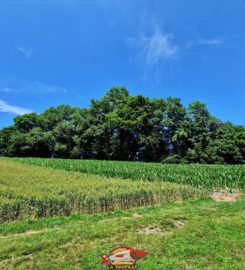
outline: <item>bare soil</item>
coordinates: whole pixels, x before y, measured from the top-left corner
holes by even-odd
[[[159,227],[154,224],[153,225],[143,228],[137,230],[138,235],[139,234],[152,235],[150,234],[165,235],[169,235],[173,233],[170,231],[164,231]]]
[[[174,219],[173,224],[176,228],[181,228],[185,226],[186,226],[187,222],[186,220],[175,220]]]
[[[212,194],[211,193],[211,197],[214,201],[219,202],[234,202],[241,196],[241,192],[238,190],[231,190],[224,189],[220,190],[214,190]]]

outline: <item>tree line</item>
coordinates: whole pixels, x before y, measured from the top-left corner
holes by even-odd
[[[166,99],[160,98],[151,99],[141,95],[131,96],[125,87],[113,87],[105,96],[98,100],[92,99],[90,108],[82,108],[63,105],[49,108],[41,114],[32,113],[15,117],[13,125],[2,129],[0,133],[0,155],[12,157],[40,157],[63,158],[90,159],[123,160],[174,163],[209,163],[232,164],[245,163],[245,127],[236,125],[229,122],[223,122],[211,115],[204,104],[198,101],[192,102],[186,109],[179,98],[170,97]]]

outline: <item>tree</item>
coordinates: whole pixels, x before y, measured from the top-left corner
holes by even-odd
[[[210,114],[205,104],[198,101],[193,102],[186,109],[182,104],[180,99],[171,97],[164,99],[151,99],[142,95],[131,96],[125,87],[113,87],[100,99],[91,101],[91,105],[88,109],[63,105],[56,107],[51,107],[39,115],[33,113],[15,117],[13,125],[0,131],[0,156],[45,157],[99,159],[166,162],[164,163],[219,163],[236,164],[245,162],[245,126],[236,126],[229,122],[225,123],[217,119]]]
[[[218,163],[234,164],[245,163],[244,155],[245,151],[245,131],[244,127],[240,126],[234,127],[231,123],[223,123],[221,127],[219,132],[219,136],[214,140],[210,142],[206,150],[207,156],[207,163]]]

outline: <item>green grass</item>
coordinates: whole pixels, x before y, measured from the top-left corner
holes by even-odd
[[[180,200],[206,193],[190,186],[159,182],[154,183],[146,182],[139,182],[102,177],[94,175],[90,175],[47,168],[38,167],[7,160],[0,160],[0,223],[5,221],[26,218],[36,218],[59,215],[69,215],[73,213],[83,213],[104,212],[116,209],[127,209],[138,206],[157,204],[161,204],[175,200]]]
[[[42,270],[58,270],[65,269],[74,270],[82,269],[86,270],[105,269],[101,264],[99,254],[108,252],[119,245],[130,245],[136,248],[147,249],[149,256],[138,262],[139,269],[146,270],[167,270],[200,269],[239,270],[243,269],[245,262],[245,198],[243,197],[234,203],[218,203],[208,199],[198,199],[158,206],[151,206],[128,210],[120,210],[108,213],[75,215],[64,217],[43,218],[36,221],[25,220],[5,223],[0,226],[0,269],[12,269],[25,270],[29,269]],[[156,234],[148,235],[137,233],[137,230],[154,225],[162,229],[163,235]],[[174,225],[176,220],[185,221],[185,226],[179,228]],[[138,218],[134,218],[134,213],[139,214]]]
[[[102,175],[108,177],[113,177],[136,180],[159,181],[165,181],[183,184],[189,184],[197,187],[212,188],[222,187],[225,188],[236,188],[245,189],[245,165],[214,165],[194,164],[190,165],[176,164],[165,164],[155,163],[133,162],[108,161],[86,160],[75,160],[53,159],[29,158],[14,158],[15,161],[41,166],[85,173]]]

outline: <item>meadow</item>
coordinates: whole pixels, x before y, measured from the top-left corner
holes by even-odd
[[[108,252],[117,246],[128,245],[147,250],[150,254],[138,263],[139,269],[144,270],[218,270],[239,270],[244,269],[245,259],[245,213],[244,208],[245,202],[244,197],[233,203],[218,203],[208,199],[192,199],[176,203],[174,202],[159,206],[149,206],[128,210],[119,210],[111,212],[87,215],[83,214],[68,216],[15,221],[0,224],[0,269],[9,270],[52,270],[101,270],[106,269],[102,264],[99,254]],[[157,232],[149,234],[139,233],[139,231],[153,226],[160,228]],[[178,227],[177,224],[184,224]]]
[[[108,177],[114,177],[135,180],[141,180],[155,182],[172,182],[182,184],[186,184],[207,189],[211,188],[234,188],[245,189],[245,165],[217,165],[195,164],[166,164],[156,163],[134,162],[111,161],[91,160],[80,160],[58,159],[26,158],[14,158],[13,160],[24,163],[29,164],[52,168],[85,173],[102,175]]]

